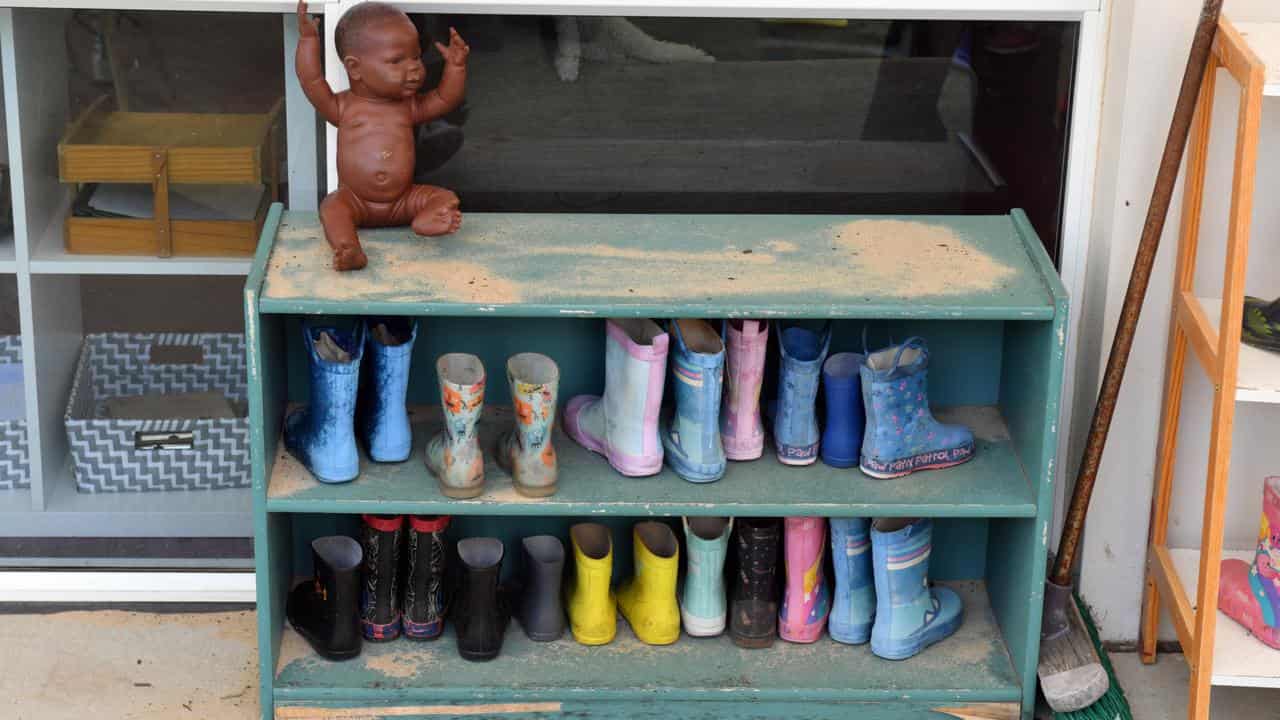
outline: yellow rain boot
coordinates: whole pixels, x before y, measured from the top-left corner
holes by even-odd
[[[634,559],[635,575],[620,587],[616,597],[619,609],[641,641],[653,645],[667,645],[675,642],[680,636],[680,618],[676,594],[679,554],[677,539],[670,527],[664,523],[648,521],[633,525]]]
[[[595,523],[574,524],[570,530],[575,572],[567,592],[566,604],[572,633],[576,641],[584,645],[602,645],[610,643],[615,637],[617,625],[615,600],[610,590],[613,554],[610,530],[603,525]]]

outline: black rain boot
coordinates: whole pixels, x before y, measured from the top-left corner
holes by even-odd
[[[411,639],[428,640],[438,638],[443,629],[446,610],[445,579],[447,548],[443,535],[450,521],[450,516],[411,516],[409,522],[407,564],[403,616],[404,634]]]
[[[315,539],[311,542],[314,568],[314,579],[298,584],[291,592],[287,603],[286,612],[289,622],[320,656],[331,660],[346,660],[360,655],[361,643],[359,604],[360,590],[359,574],[362,556],[360,544],[351,538],[343,536],[328,536]]]
[[[393,640],[400,636],[402,627],[401,616],[399,575],[401,563],[404,517],[399,515],[375,515],[365,514],[363,518],[362,534],[363,562],[363,592],[361,598],[361,628],[365,639],[376,642]]]
[[[561,583],[565,557],[564,547],[559,538],[548,535],[525,537],[522,542],[523,553],[524,585],[521,595],[519,618],[526,634],[532,641],[545,642],[557,640],[563,635],[565,627],[565,614],[562,602]]]
[[[500,598],[498,585],[504,551],[503,543],[498,539],[489,537],[463,539],[456,544],[461,568],[461,579],[453,615],[459,653],[463,659],[471,661],[485,661],[495,659],[501,650],[507,617]]]
[[[736,645],[746,648],[764,648],[772,645],[777,633],[778,604],[777,595],[777,575],[780,529],[777,519],[755,518],[741,518],[736,521],[735,536],[738,567],[737,576],[730,582],[731,594],[729,613],[730,636]]]

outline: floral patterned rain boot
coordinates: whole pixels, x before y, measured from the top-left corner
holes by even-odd
[[[764,444],[764,431],[760,409],[760,397],[765,365],[768,336],[768,323],[764,321],[744,320],[725,320],[723,331],[725,354],[724,383],[720,416],[720,426],[723,449],[728,460],[747,461],[762,457]]]
[[[930,409],[927,380],[929,354],[925,340],[915,336],[900,344],[869,354],[861,368],[862,396],[867,419],[861,451],[860,469],[869,476],[882,479],[900,477],[918,470],[945,468],[965,462],[974,455],[974,436],[968,428],[940,423],[933,416]]]
[[[331,327],[314,327],[303,323],[304,346],[307,350],[310,372],[310,404],[290,413],[285,422],[284,438],[286,447],[319,481],[326,483],[348,482],[358,477],[360,459],[356,441],[354,425],[360,365],[364,348],[363,324],[358,325],[355,334]]]
[[[845,644],[862,644],[869,641],[875,614],[876,601],[868,518],[830,518],[831,548],[835,577],[835,588],[833,606],[828,621],[828,632],[832,639]]]
[[[1218,607],[1231,618],[1243,626],[1259,640],[1272,648],[1280,649],[1280,477],[1268,477],[1264,483],[1263,508],[1258,544],[1252,564],[1236,559],[1222,560]]]
[[[815,407],[818,390],[820,371],[829,349],[831,325],[828,321],[818,334],[801,327],[788,327],[781,331],[779,344],[781,358],[774,435],[778,460],[787,465],[810,465],[817,460],[820,439]]]
[[[874,520],[871,531],[875,590],[877,604],[871,638],[871,651],[883,659],[900,660],[914,656],[929,646],[950,636],[960,627],[963,616],[963,605],[958,595],[948,587],[930,587],[928,573],[931,548],[932,521],[928,518],[915,520],[896,518]]]
[[[507,360],[507,376],[514,408],[515,427],[499,437],[497,448],[498,464],[512,476],[515,490],[528,497],[545,497],[555,493],[557,486],[557,463],[556,452],[552,442],[552,431],[555,419],[559,377],[558,367],[549,357],[535,353],[520,353]]]
[[[444,430],[432,437],[426,446],[426,464],[438,480],[442,494],[452,498],[471,498],[480,495],[484,488],[484,464],[478,437],[478,424],[483,408],[485,384],[485,371],[479,358],[471,354],[451,353],[440,357],[437,362],[437,372],[444,412]]]
[[[361,629],[366,640],[378,642],[392,640],[400,636],[402,627],[401,595],[399,581],[403,535],[404,517],[400,515],[377,515],[367,514],[362,517],[363,587],[361,598]]]
[[[674,414],[663,422],[660,432],[667,464],[684,479],[695,483],[712,482],[722,478],[726,468],[726,458],[721,439],[719,417],[725,353],[723,341],[710,324],[702,320],[681,319],[670,322],[670,333],[675,339],[671,365],[671,380],[675,402]]]
[[[784,547],[786,586],[779,615],[779,636],[784,640],[797,643],[813,643],[819,638],[826,624],[830,605],[830,592],[824,580],[824,557],[827,540],[825,519],[812,517],[789,517],[784,519]]]
[[[411,454],[412,438],[408,414],[405,402],[409,379],[412,352],[417,333],[417,320],[395,317],[367,321],[366,337],[369,356],[361,428],[370,459],[376,462],[404,462]]]

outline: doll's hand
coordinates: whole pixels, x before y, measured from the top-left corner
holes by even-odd
[[[301,37],[319,37],[319,32],[318,27],[315,21],[306,11],[306,0],[298,0],[297,9],[296,9],[298,21],[299,31]]]
[[[455,28],[450,28],[450,41],[447,47],[439,42],[435,42],[435,46],[442,56],[447,64],[462,66],[466,64],[470,49]]]

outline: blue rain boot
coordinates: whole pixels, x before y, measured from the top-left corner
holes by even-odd
[[[386,318],[366,321],[367,346],[371,356],[368,372],[370,381],[365,390],[366,405],[362,417],[361,429],[370,459],[376,462],[404,462],[411,454],[412,437],[405,400],[409,378],[412,352],[417,332],[417,321],[409,318]]]
[[[667,464],[682,478],[695,483],[712,482],[723,477],[727,463],[720,430],[719,419],[725,354],[723,340],[710,324],[702,320],[683,319],[670,321],[669,332],[674,339],[671,355],[671,385],[674,389],[675,412],[663,425],[660,432]]]
[[[859,464],[865,421],[861,389],[860,368],[865,359],[863,355],[852,353],[838,353],[828,358],[823,366],[823,379],[825,403],[825,424],[821,441],[821,458],[825,464],[838,468],[850,468]]]
[[[831,638],[839,642],[854,645],[866,643],[870,640],[876,605],[876,599],[868,518],[833,518],[829,518],[832,556],[835,575],[835,596],[828,622],[828,631]]]
[[[815,407],[821,369],[829,348],[831,323],[827,322],[818,333],[796,326],[786,328],[779,334],[781,362],[774,425],[774,437],[778,461],[788,465],[810,465],[817,459],[820,439]]]
[[[950,588],[929,586],[928,573],[931,544],[932,521],[928,519],[885,518],[873,521],[871,535],[876,601],[875,619],[871,637],[871,651],[883,659],[900,660],[912,657],[931,645],[951,636],[960,626],[963,616],[963,605],[958,595]]]
[[[359,374],[364,342],[364,324],[358,325],[354,334],[332,327],[313,327],[304,323],[303,332],[310,368],[310,404],[294,411],[286,418],[284,436],[286,447],[322,483],[340,483],[354,480],[359,472],[359,458],[354,429],[354,420]]]
[[[685,633],[693,637],[708,637],[720,635],[726,627],[727,607],[724,568],[733,526],[733,518],[719,517],[684,517],[683,524],[686,541],[686,574],[680,604],[680,612]]]
[[[927,384],[928,350],[923,338],[913,337],[901,344],[868,354],[861,370],[862,393],[866,419],[866,427],[862,444],[860,468],[868,476],[883,479],[899,477],[915,471],[948,467],[968,461],[974,455],[974,436],[967,427],[939,423],[931,414]]]

